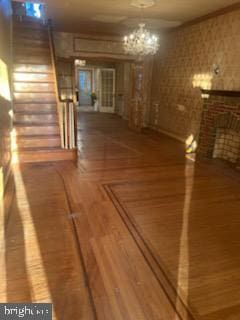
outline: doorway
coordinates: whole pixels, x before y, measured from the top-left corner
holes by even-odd
[[[115,69],[109,68],[104,68],[100,69],[100,75],[99,79],[100,85],[100,106],[99,108],[100,112],[114,113],[115,111]]]
[[[79,69],[78,75],[79,91],[78,89],[79,95],[79,106],[86,107],[91,107],[92,105],[92,100],[91,96],[93,92],[93,85],[94,87],[93,78],[93,70],[89,69]]]
[[[88,65],[84,66],[76,66],[76,89],[77,95],[76,100],[78,101],[79,111],[84,111],[88,112],[92,111],[97,112],[113,113],[116,112],[115,104],[116,96],[116,69],[114,63],[100,62],[92,62]]]

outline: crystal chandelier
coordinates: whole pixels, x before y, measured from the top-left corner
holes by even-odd
[[[145,28],[145,24],[144,23],[140,23],[138,29],[134,30],[130,35],[124,37],[124,49],[127,54],[134,55],[138,56],[140,58],[147,55],[155,55],[159,48],[159,41],[157,36],[153,34],[152,34]],[[142,21],[143,17],[143,10],[147,8],[151,7],[155,4],[155,0],[132,0],[131,5],[140,9],[140,18]]]
[[[152,34],[145,28],[145,24],[140,22],[139,27],[139,28],[135,30],[129,35],[124,37],[124,49],[127,54],[136,55],[140,57],[148,55],[155,55],[159,48],[159,41],[157,36],[153,34]]]

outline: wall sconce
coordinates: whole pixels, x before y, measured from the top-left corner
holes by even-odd
[[[185,113],[186,111],[186,107],[184,105],[178,104],[177,106],[177,110],[180,112]]]
[[[214,63],[212,67],[213,73],[214,75],[218,75],[220,73],[220,69],[219,65],[215,64]]]

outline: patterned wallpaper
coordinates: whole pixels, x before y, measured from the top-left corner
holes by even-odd
[[[237,10],[175,31],[161,38],[162,43],[158,55],[154,60],[152,88],[151,113],[151,118],[150,123],[153,128],[164,131],[183,140],[192,134],[196,134],[199,128],[202,108],[203,103],[201,97],[199,87],[223,90],[240,90],[240,10]],[[216,75],[213,71],[214,65],[219,67],[219,73]]]

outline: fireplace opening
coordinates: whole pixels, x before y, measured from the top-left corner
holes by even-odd
[[[240,170],[240,91],[230,91],[208,90],[202,90],[203,93],[208,93],[209,97],[207,98],[203,98],[203,107],[200,130],[199,134],[197,154],[209,158],[217,158],[227,162],[234,169]]]
[[[232,163],[237,163],[239,159],[240,155],[240,137],[239,133],[232,129],[218,128],[216,133],[215,146],[214,144],[213,158],[216,158],[223,159]]]

